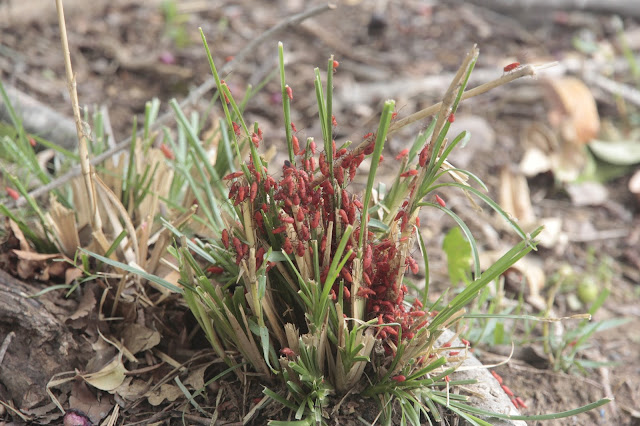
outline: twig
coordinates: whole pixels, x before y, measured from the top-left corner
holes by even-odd
[[[1,365],[5,355],[5,354],[15,334],[12,330],[5,338],[0,349],[0,363]]]
[[[334,4],[328,3],[323,5],[315,7],[304,12],[290,16],[255,39],[244,48],[240,52],[234,59],[221,67],[221,73],[226,74],[233,70],[233,66],[241,61],[254,50],[256,46],[263,43],[273,35],[288,28],[295,26],[306,19],[336,8]],[[33,190],[28,194],[32,197],[37,198],[59,187],[75,177],[80,175],[81,171],[79,167],[75,166],[65,174],[45,185]],[[182,109],[194,103],[215,86],[215,81],[211,78],[197,88],[179,104]],[[111,156],[127,148],[131,142],[131,137],[128,137],[114,147],[95,157],[90,162],[94,165],[100,163]],[[151,128],[156,129],[169,122],[173,115],[170,109],[162,115],[152,124]],[[7,207],[20,207],[26,204],[26,199],[22,197],[16,201],[11,203]],[[136,137],[142,134],[142,129],[137,133]]]
[[[464,92],[462,96],[462,100],[470,98],[484,93],[488,91],[522,77],[536,75],[536,70],[552,66],[556,63],[552,63],[541,66],[526,65],[503,75],[499,78]],[[426,108],[411,115],[392,124],[388,134],[390,134],[412,123],[423,119],[436,113],[442,107],[442,102]]]
[[[584,77],[587,82],[593,84],[610,93],[616,96],[619,96],[636,105],[636,106],[640,106],[640,91],[632,86],[617,82],[594,72],[585,73]]]
[[[605,13],[613,13],[621,16],[630,17],[636,17],[640,16],[640,8],[637,7],[637,2],[626,0],[609,0],[605,1],[599,0],[522,0],[518,1],[508,0],[482,0],[482,2],[474,1],[486,8],[497,9],[504,13],[524,12],[531,13],[548,12],[556,10],[577,11],[575,10]]]
[[[78,148],[80,159],[80,165],[86,188],[88,201],[91,213],[91,227],[94,232],[102,231],[102,224],[97,204],[97,197],[91,174],[91,165],[90,161],[86,135],[84,129],[79,107],[78,97],[76,87],[76,81],[72,69],[65,21],[62,0],[56,0],[56,5],[60,30],[60,35],[65,65],[67,83],[71,101],[78,140]]]
[[[482,94],[497,87],[508,83],[519,78],[527,76],[535,76],[538,70],[555,66],[558,62],[554,62],[538,66],[530,65],[525,65],[494,80],[464,92],[461,98],[463,100]],[[389,136],[404,127],[417,121],[421,120],[434,114],[442,108],[442,102],[433,105],[402,119],[392,123],[388,132]],[[374,139],[375,135],[361,142],[352,152],[353,157],[359,156]],[[314,179],[311,185],[319,185],[325,178],[322,174]],[[339,167],[344,159],[338,159],[334,167]]]

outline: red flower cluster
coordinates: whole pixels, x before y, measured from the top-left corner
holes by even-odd
[[[313,240],[318,241],[320,265],[320,281],[325,283],[331,263],[322,260],[333,258],[345,228],[350,224],[354,228],[344,251],[353,250],[331,290],[331,297],[335,300],[341,289],[344,299],[350,300],[354,273],[353,262],[356,258],[361,229],[362,202],[344,188],[355,176],[358,167],[367,155],[373,152],[374,138],[369,134],[364,137],[372,141],[362,153],[356,154],[344,148],[338,150],[333,141],[333,182],[326,153],[318,154],[318,167],[315,163],[316,145],[311,139],[305,149],[296,149],[296,164],[285,161],[280,179],[276,181],[272,176],[258,173],[252,162],[248,164],[249,176],[241,171],[229,174],[223,179],[232,181],[228,195],[235,207],[244,202],[253,214],[253,223],[259,247],[256,251],[257,266],[262,264],[266,246],[270,244],[275,251],[280,250],[312,265]],[[366,310],[368,319],[378,318],[379,324],[396,323],[401,325],[381,327],[377,337],[397,342],[401,330],[403,338],[411,339],[418,329],[427,324],[428,314],[421,310],[422,306],[417,300],[411,308],[403,304],[407,288],[401,281],[407,266],[414,273],[418,272],[417,262],[409,255],[403,256],[399,248],[403,241],[392,235],[376,240],[374,234],[368,230],[362,253],[362,276],[358,277],[361,284],[355,297],[367,299]],[[223,230],[221,239],[223,246],[236,255],[236,263],[240,264],[249,254],[249,246],[227,230]],[[393,219],[400,225],[393,228],[405,233],[410,220],[404,209]],[[317,179],[318,171],[325,179]]]

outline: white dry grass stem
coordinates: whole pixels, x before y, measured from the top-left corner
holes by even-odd
[[[65,65],[66,75],[68,88],[71,101],[78,139],[78,148],[82,173],[87,190],[87,201],[90,207],[91,215],[91,227],[94,233],[101,232],[102,226],[101,220],[97,204],[97,197],[95,187],[92,178],[92,170],[87,143],[87,139],[80,112],[76,86],[75,76],[73,74],[67,36],[62,0],[56,0],[56,5],[60,30],[60,35]]]

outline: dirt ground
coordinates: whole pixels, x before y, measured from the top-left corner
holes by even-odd
[[[285,43],[287,81],[296,93],[292,119],[304,135],[320,135],[313,93],[313,68],[323,67],[331,53],[341,63],[334,79],[336,98],[334,106],[340,140],[373,131],[375,124],[368,120],[386,98],[395,98],[400,118],[439,101],[462,58],[475,42],[481,51],[469,88],[501,76],[504,66],[514,62],[538,64],[557,60],[560,65],[542,72],[538,79],[524,79],[462,103],[455,125],[472,130],[472,141],[451,161],[483,178],[493,197],[498,198],[503,169],[517,171],[525,151],[527,131],[533,123],[547,123],[548,99],[542,94],[543,76],[579,75],[586,63],[598,62],[598,53],[587,53],[576,46],[609,46],[612,53],[610,79],[632,82],[628,63],[623,61],[618,34],[623,32],[632,51],[640,52],[640,26],[636,18],[614,19],[612,13],[580,11],[508,12],[455,2],[433,5],[429,2],[392,0],[379,2],[351,1],[264,42],[225,78],[237,98],[249,84],[258,85],[277,65],[276,41]],[[540,422],[551,425],[640,425],[640,288],[640,204],[627,189],[630,171],[604,184],[606,196],[589,206],[575,200],[567,186],[547,172],[528,180],[534,217],[559,219],[564,239],[531,255],[548,281],[567,263],[582,276],[593,276],[598,286],[608,286],[612,292],[593,320],[628,317],[629,323],[592,336],[591,347],[578,355],[581,359],[611,363],[584,373],[559,373],[528,351],[517,352],[511,362],[495,369],[527,404],[524,414],[541,414],[572,409],[608,396],[616,399],[599,410],[560,421]],[[166,110],[169,98],[181,99],[210,77],[209,66],[196,29],[201,25],[219,65],[232,58],[248,43],[290,14],[303,11],[308,2],[292,0],[202,2],[193,0],[170,3],[115,0],[87,8],[83,2],[67,2],[67,26],[81,105],[106,105],[117,142],[130,134],[134,114],[140,118],[146,101],[157,96]],[[0,77],[6,82],[70,117],[55,11],[50,1],[35,13],[16,1],[0,2],[0,15],[14,13],[13,18],[0,20]],[[465,219],[485,250],[497,250],[517,240],[487,212],[476,213],[461,195],[444,193],[447,203]],[[249,103],[250,120],[259,121],[266,135],[279,135],[282,122],[278,79],[273,80]],[[423,222],[431,238],[434,292],[442,291],[446,282],[446,264],[440,251],[443,234],[453,224],[436,215]],[[622,100],[590,84],[601,117],[624,131],[633,127],[633,104],[621,109]],[[127,425],[150,417],[159,421],[181,418],[175,410],[180,399],[153,407],[143,402],[121,413]],[[174,322],[162,330],[163,339],[175,339],[167,350],[180,353],[179,344],[189,326],[177,305],[168,312],[146,312],[150,316],[174,315]],[[553,309],[556,316],[574,315],[571,291],[559,292]],[[481,360],[495,364],[504,358],[503,347],[477,345],[476,352]],[[386,155],[391,159],[411,141],[409,130],[390,139]],[[610,282],[603,282],[596,273],[589,254],[594,252],[597,266],[610,257]],[[539,350],[539,326],[523,347]],[[33,416],[40,422],[60,422],[43,410]],[[525,302],[528,313],[539,314],[539,306]],[[23,398],[1,392],[2,401]],[[5,413],[0,423],[20,420]],[[380,173],[393,174],[393,160]],[[202,112],[209,102],[206,97],[197,106]],[[193,416],[185,421],[198,424],[204,419]],[[166,12],[168,3],[176,8],[176,14]],[[567,321],[564,329],[571,329],[577,322]],[[231,393],[236,392],[230,384],[221,384]],[[548,297],[547,289],[539,289],[542,298]],[[516,297],[513,286],[506,294]]]

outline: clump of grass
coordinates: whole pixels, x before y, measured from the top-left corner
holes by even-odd
[[[432,123],[398,159],[401,168],[386,197],[373,201],[372,192],[386,137],[400,126],[394,120],[394,101],[385,101],[377,130],[364,136],[354,149],[351,140],[339,147],[333,138],[332,77],[339,63],[329,57],[324,86],[319,68],[315,70],[315,90],[323,139],[299,141],[289,114],[294,95],[285,80],[282,44],[278,46],[288,159],[274,171],[258,152],[265,138],[257,122],[249,126],[226,83],[221,80],[202,33],[225,116],[224,151],[234,153],[229,173],[222,177],[229,191],[220,191],[219,174],[211,165],[201,164],[203,183],[195,186],[208,197],[201,198],[213,238],[189,239],[184,229],[168,226],[179,243],[172,250],[180,271],[184,297],[217,354],[232,367],[245,360],[268,383],[281,383],[287,390],[286,397],[271,385],[263,392],[292,410],[294,419],[320,425],[326,418],[330,395],[342,395],[354,391],[379,401],[385,423],[398,414],[404,423],[419,424],[421,416],[438,418],[436,404],[444,405],[475,424],[485,424],[476,415],[490,415],[466,404],[467,397],[457,395],[453,404],[442,387],[460,385],[448,378],[465,354],[446,351],[435,342],[444,329],[455,325],[477,294],[535,246],[534,239],[539,230],[528,236],[483,190],[485,185],[473,174],[446,164],[447,155],[470,136],[464,131],[449,141],[446,136],[479,52],[475,48],[466,56]],[[456,221],[471,245],[475,268],[472,282],[437,313],[429,302],[427,285],[421,297],[409,296],[405,275],[418,270],[418,260],[412,257],[411,249],[417,240],[428,272],[428,259],[420,233],[419,212],[424,207],[441,209]],[[522,241],[484,272],[479,269],[477,246],[468,227],[433,191],[450,185],[479,198],[509,222]],[[370,162],[366,188],[360,196],[347,190],[366,157]]]
[[[350,392],[377,399],[385,423],[399,415],[403,423],[420,424],[421,418],[439,420],[437,404],[445,406],[473,424],[487,424],[477,416],[520,417],[484,412],[469,405],[465,395],[449,395],[450,387],[465,384],[449,378],[467,351],[455,353],[435,343],[445,328],[454,327],[476,295],[534,247],[538,229],[529,236],[486,194],[483,182],[471,172],[455,168],[445,161],[452,150],[470,139],[466,131],[448,140],[448,132],[461,99],[470,94],[464,90],[479,53],[475,46],[464,59],[441,104],[400,120],[394,117],[395,101],[385,101],[377,128],[359,141],[337,144],[332,133],[337,119],[332,112],[333,76],[339,64],[329,57],[324,85],[320,69],[315,69],[315,91],[322,134],[318,142],[312,137],[300,142],[289,117],[294,94],[285,81],[283,47],[279,45],[280,71],[288,160],[274,169],[262,157],[259,150],[265,138],[258,123],[248,124],[243,117],[243,102],[238,104],[218,72],[202,33],[224,113],[216,129],[216,155],[213,163],[200,136],[202,130],[197,116],[186,117],[175,101],[170,102],[178,124],[177,137],[166,128],[159,149],[150,147],[155,137],[147,131],[158,107],[148,109],[143,139],[134,138],[126,166],[105,185],[95,174],[90,177],[108,201],[101,207],[113,228],[91,246],[93,256],[105,264],[140,275],[161,290],[181,293],[217,355],[229,365],[229,371],[247,378],[238,366],[245,362],[268,386],[263,393],[292,410],[292,417],[306,424],[323,424],[332,395],[342,396]],[[447,304],[429,301],[428,257],[420,231],[419,213],[422,208],[437,208],[453,218],[470,244],[474,267],[472,281]],[[479,199],[508,221],[522,240],[485,271],[480,271],[477,245],[468,227],[433,191],[449,185]],[[398,158],[399,172],[385,197],[372,198],[376,174],[387,137],[405,125],[431,114],[436,114],[431,123]],[[409,294],[407,274],[419,270],[411,249],[417,242],[428,279],[421,295]],[[81,240],[66,248],[55,231],[36,238],[61,250],[88,252]],[[154,275],[161,258],[176,264],[180,277],[177,283]],[[347,190],[367,157],[369,164],[366,189],[359,195]],[[525,67],[501,78],[494,86],[535,71],[533,67]],[[172,209],[171,218],[162,220],[165,229],[157,229],[161,201]],[[603,401],[549,418],[575,414],[608,402]],[[156,243],[151,254],[146,251],[153,230]],[[44,228],[52,222],[43,214],[38,215]],[[151,163],[140,160],[151,153],[155,156]],[[21,136],[19,148],[28,150]],[[18,187],[23,196],[28,197],[27,189]],[[40,211],[32,198],[31,207]]]

